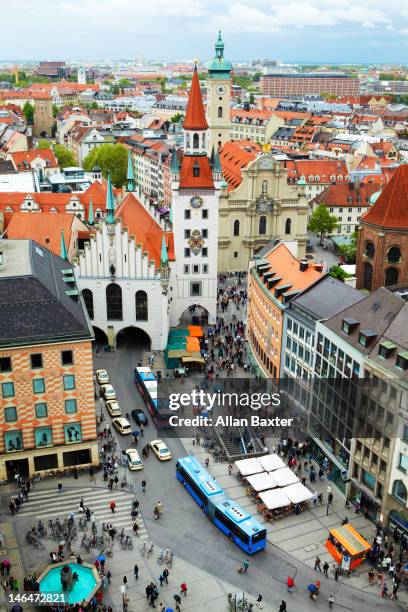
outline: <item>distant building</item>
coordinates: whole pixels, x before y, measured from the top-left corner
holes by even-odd
[[[45,94],[40,98],[36,98],[34,113],[34,130],[33,132],[35,137],[51,137],[53,134],[53,129],[55,124],[55,120],[53,114],[53,103],[50,94]]]
[[[86,83],[86,72],[84,68],[83,67],[79,67],[77,73],[77,80],[78,84],[85,85]]]
[[[282,74],[275,73],[261,76],[260,81],[260,89],[262,94],[268,96],[273,97],[310,94],[317,94],[326,93],[340,97],[351,96],[358,96],[360,89],[359,80],[340,73],[297,73],[291,74],[286,73]]]
[[[65,61],[41,61],[36,71],[38,76],[42,76],[53,79],[61,79],[67,77],[67,67]]]
[[[25,477],[44,471],[99,463],[93,383],[92,345],[93,333],[85,308],[78,290],[72,268],[67,261],[58,257],[31,240],[8,240],[2,242],[0,270],[1,337],[0,342],[0,479],[12,480],[16,474]]]

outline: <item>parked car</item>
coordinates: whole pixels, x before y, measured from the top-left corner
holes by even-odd
[[[111,384],[101,385],[101,394],[104,396],[105,400],[115,400],[116,398],[116,393],[112,385]]]
[[[172,459],[172,455],[170,451],[166,445],[162,440],[159,439],[151,441],[149,445],[153,452],[160,461],[166,461]]]
[[[108,372],[104,369],[99,369],[96,371],[96,375],[97,381],[101,384],[107,384],[110,382]]]
[[[131,433],[131,426],[128,420],[124,418],[120,417],[112,419],[112,423],[115,429],[120,433],[124,435],[127,435]]]
[[[106,406],[109,414],[114,417],[116,417],[121,416],[122,412],[120,407],[117,401],[115,400],[110,400],[106,402]]]
[[[142,424],[144,425],[148,425],[148,421],[147,417],[145,413],[142,409],[138,408],[133,410],[132,409],[131,415],[132,417],[139,426]]]
[[[128,468],[133,471],[143,469],[143,463],[141,459],[140,458],[138,451],[136,449],[130,448],[132,449],[127,449],[125,452],[126,455]]]

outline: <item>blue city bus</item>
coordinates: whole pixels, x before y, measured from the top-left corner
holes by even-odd
[[[248,554],[252,554],[266,547],[266,539],[267,533],[265,528],[241,507],[232,500],[227,498],[226,494],[217,482],[201,465],[193,455],[178,459],[176,466],[176,474],[178,479],[183,485],[210,520],[236,544]]]
[[[169,405],[168,398],[164,396],[164,394],[158,391],[158,385],[157,380],[153,372],[147,367],[137,367],[134,371],[134,377],[135,383],[144,401],[157,428],[161,429],[162,428],[169,427],[169,418],[174,412],[169,409]]]

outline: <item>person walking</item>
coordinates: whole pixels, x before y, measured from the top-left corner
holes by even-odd
[[[249,566],[249,560],[244,560],[246,561],[243,561],[241,566],[238,570],[239,573],[247,573]]]
[[[115,501],[111,501],[109,506],[112,513],[115,513],[116,505]]]
[[[286,602],[283,599],[282,601],[279,608],[279,612],[287,612]]]
[[[329,564],[326,560],[323,566],[323,573],[327,578],[328,576]]]
[[[146,484],[147,486],[146,480],[142,480],[141,484],[142,490],[142,492],[145,492],[146,490]]]
[[[181,594],[184,594],[185,598],[187,594],[187,586],[185,582],[183,582],[180,587],[181,590],[180,591]]]
[[[205,465],[207,469],[209,466],[209,458],[208,456],[205,460]]]
[[[164,578],[163,574],[160,574],[159,577],[160,587],[162,587],[163,586]]]
[[[229,464],[228,467],[228,471],[229,475],[231,475],[233,471],[233,467],[232,464]]]
[[[321,565],[321,561],[319,557],[317,556],[315,560],[314,569],[316,571],[322,572]]]
[[[334,604],[334,598],[332,594],[330,594],[328,599],[329,607],[332,608]]]
[[[61,493],[63,492],[63,485],[61,481],[59,481],[57,485],[58,492]]]
[[[139,576],[139,568],[137,564],[135,564],[134,567],[134,573],[133,571],[135,579],[138,580]]]
[[[288,592],[291,593],[295,586],[295,584],[294,579],[290,576],[288,576],[286,581],[287,585]]]
[[[129,597],[126,593],[123,596],[123,612],[127,612],[128,611]]]
[[[168,580],[169,572],[168,568],[166,568],[164,569],[162,574],[166,583],[167,584],[168,584]]]
[[[174,594],[173,597],[174,599],[176,604],[180,604],[181,603],[181,599],[179,595],[178,594]]]

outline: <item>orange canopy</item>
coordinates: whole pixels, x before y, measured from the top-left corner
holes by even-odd
[[[198,338],[203,336],[203,330],[201,326],[199,326],[189,325],[188,328],[190,337],[194,337]]]
[[[200,351],[200,344],[198,338],[192,337],[188,336],[190,337],[187,337],[187,345],[186,347],[188,351]]]

